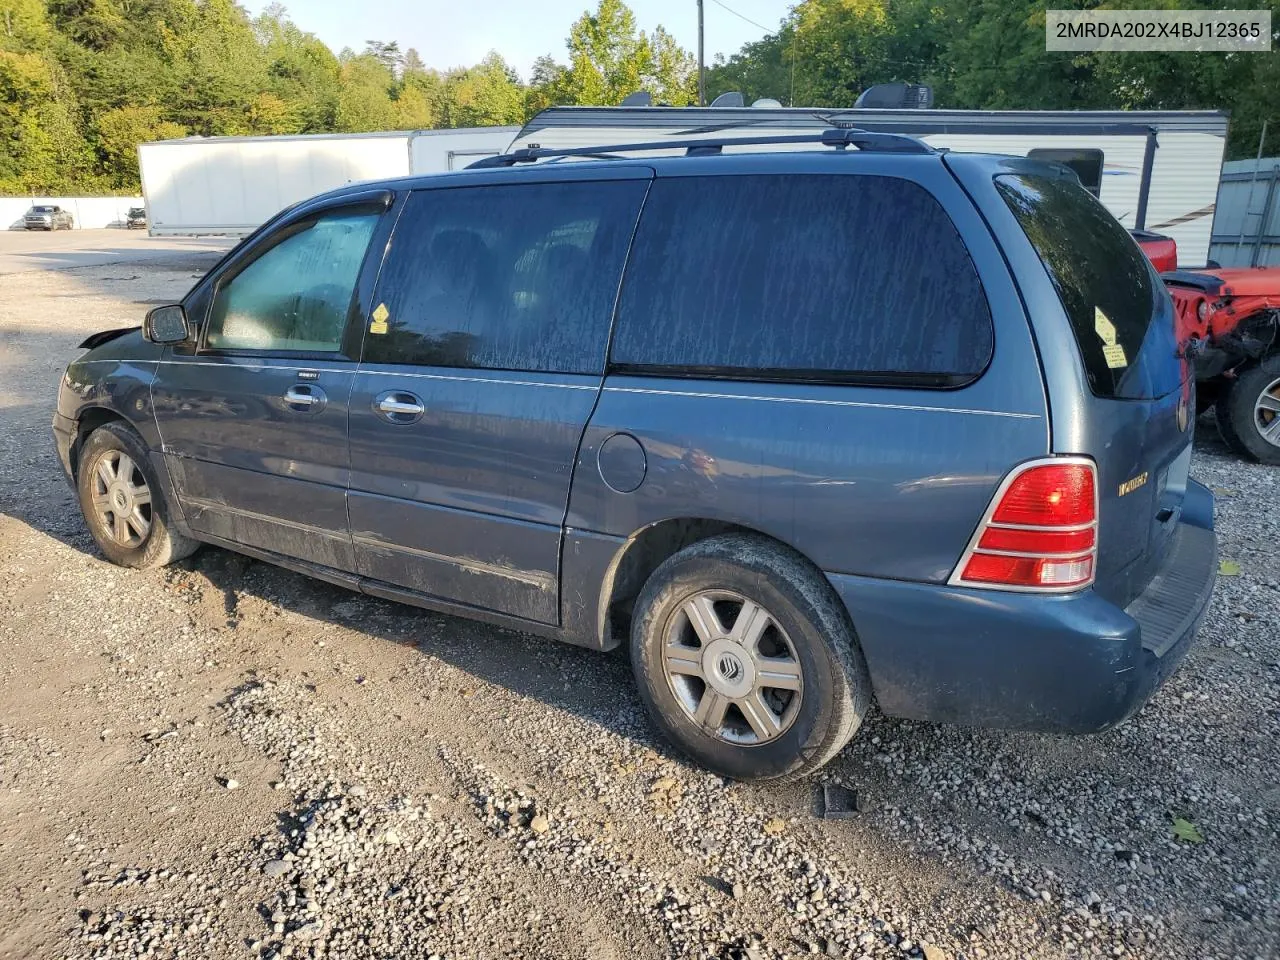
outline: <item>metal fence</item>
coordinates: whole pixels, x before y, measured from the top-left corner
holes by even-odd
[[[1210,248],[1210,260],[1224,267],[1270,266],[1280,264],[1280,157],[1249,160],[1230,161],[1224,164],[1216,203],[1215,216]]]

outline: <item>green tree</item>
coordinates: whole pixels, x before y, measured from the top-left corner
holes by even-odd
[[[54,35],[54,30],[48,18],[45,6],[40,0],[0,0],[0,50],[21,51],[47,50]]]
[[[386,42],[371,40],[366,42],[366,48],[365,53],[375,58],[394,75],[398,75],[404,64],[404,58],[399,49],[399,45],[397,41]]]
[[[741,92],[748,103],[761,98],[773,98],[786,105],[793,105],[792,81],[795,61],[791,56],[795,43],[795,27],[789,22],[778,33],[748,44],[727,59],[720,55],[708,69],[706,81],[708,103],[724,92]]]
[[[646,89],[657,101],[679,106],[694,102],[696,95],[696,65],[691,55],[678,46],[670,35],[660,25],[651,37],[638,30],[633,12],[620,0],[601,0],[595,11],[585,13],[571,26],[567,44],[570,63],[562,68],[546,57],[535,66],[533,104],[560,103],[600,105],[616,105],[631,93]]]
[[[396,81],[389,68],[373,54],[349,55],[341,64],[340,81],[335,114],[336,129],[343,132],[363,132],[395,129],[397,116],[391,97]]]
[[[98,117],[96,126],[98,137],[100,162],[104,171],[104,179],[110,187],[125,190],[135,190],[139,180],[137,148],[139,144],[156,140],[181,138],[187,134],[185,128],[163,119],[161,107],[124,107],[109,111]]]
[[[449,71],[443,81],[441,121],[447,127],[463,127],[514,124],[524,121],[525,97],[516,74],[497,53],[491,52],[475,67]]]

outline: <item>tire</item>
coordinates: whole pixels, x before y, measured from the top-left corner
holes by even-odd
[[[94,430],[85,443],[78,459],[77,491],[81,509],[90,532],[106,558],[119,566],[137,569],[157,568],[189,556],[199,546],[198,542],[180,534],[171,525],[163,493],[150,462],[146,445],[134,430],[122,423],[112,421]]]
[[[637,601],[631,628],[632,663],[641,697],[655,722],[669,739],[700,765],[735,780],[783,780],[804,777],[833,758],[859,728],[872,699],[866,665],[843,606],[821,573],[796,553],[762,536],[730,533],[701,541],[671,556],[649,577]],[[762,666],[780,685],[756,683]],[[757,640],[737,645],[734,634]],[[744,611],[751,610],[750,624],[739,623]],[[711,712],[707,720],[696,719],[703,710]],[[693,614],[703,622],[701,631],[694,625]]]
[[[1221,394],[1215,406],[1215,417],[1221,438],[1234,452],[1266,464],[1280,464],[1280,356],[1272,356],[1240,373]]]

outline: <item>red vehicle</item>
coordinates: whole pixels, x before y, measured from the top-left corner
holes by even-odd
[[[1184,343],[1195,364],[1199,410],[1214,407],[1219,430],[1225,442],[1239,453],[1271,465],[1280,463],[1280,267],[1264,268],[1208,268],[1192,271],[1172,271],[1162,275],[1176,306],[1179,343]]]
[[[1176,245],[1172,238],[1146,231],[1129,231],[1160,272],[1176,306],[1177,337],[1196,367],[1198,414],[1213,406],[1221,437],[1236,452],[1267,464],[1280,464],[1280,268],[1209,268],[1178,270]]]
[[[1177,255],[1176,242],[1170,237],[1152,232],[1134,229],[1129,231],[1160,273],[1177,270]]]

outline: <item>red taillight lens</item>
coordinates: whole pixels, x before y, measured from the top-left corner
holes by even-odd
[[[993,523],[1043,526],[1073,526],[1092,522],[1094,518],[1094,469],[1082,463],[1069,463],[1060,465],[1047,464],[1028,468],[1016,477],[1006,490],[991,519]]]
[[[1051,560],[976,553],[970,559],[964,571],[964,580],[994,585],[1057,588],[1086,584],[1092,578],[1094,561],[1091,555],[1073,558]]]
[[[988,527],[979,540],[978,549],[1043,555],[1052,554],[1078,553],[1090,550],[1095,546],[1095,530],[1091,527],[1079,530],[1051,531]]]
[[[986,586],[1057,591],[1082,587],[1093,581],[1097,546],[1096,466],[1089,460],[1075,459],[1042,461],[1021,467],[1002,488],[988,518],[952,578],[955,583]]]

